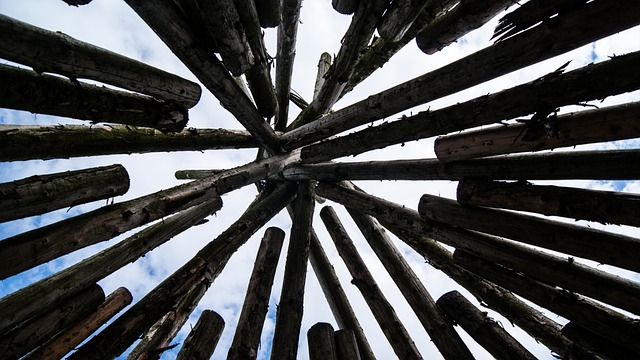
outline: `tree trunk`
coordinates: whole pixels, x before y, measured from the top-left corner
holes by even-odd
[[[269,300],[274,278],[285,234],[280,228],[272,227],[266,230],[258,251],[242,309],[239,318],[232,343],[226,359],[256,359],[260,344],[260,338],[269,305]]]
[[[345,15],[349,15],[354,13],[358,7],[360,1],[358,0],[332,0],[332,6],[335,10],[341,14]]]
[[[129,189],[129,177],[125,168],[121,165],[112,165],[53,174],[35,176],[7,183],[0,184],[0,222],[8,221],[46,213],[55,210],[122,195]]]
[[[197,322],[185,340],[181,349],[177,355],[177,360],[206,360],[210,359],[221,336],[225,324],[223,318],[215,312],[210,310],[204,310]]]
[[[353,331],[350,329],[340,329],[342,330],[337,330],[334,334],[335,343],[336,347],[337,359],[342,360],[360,360],[361,358],[359,352],[357,341]]]
[[[430,0],[401,0],[397,1],[392,1],[377,27],[377,30],[381,38],[391,42],[395,42],[400,41],[426,6],[429,4]]]
[[[316,323],[307,331],[309,354],[309,360],[338,360],[337,351],[334,336],[334,330],[331,324],[327,323]]]
[[[562,333],[577,344],[580,344],[583,349],[588,349],[589,352],[597,354],[602,354],[602,359],[633,359],[637,357],[637,354],[632,353],[629,349],[599,335],[573,322],[569,322],[562,328]],[[575,356],[578,358],[582,356],[581,349],[576,349]]]
[[[260,22],[261,27],[266,28],[273,27],[277,27],[281,22],[281,12],[282,12],[280,0],[254,0]]]

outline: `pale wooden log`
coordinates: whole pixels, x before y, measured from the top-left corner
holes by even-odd
[[[37,316],[28,320],[12,330],[2,334],[0,341],[0,356],[4,359],[16,359],[20,358],[46,341],[61,330],[73,325],[89,314],[95,311],[105,298],[104,292],[100,286],[93,284],[76,294],[70,295],[52,309],[41,316]]]
[[[242,245],[260,228],[289,202],[295,193],[295,184],[288,183],[280,186],[268,194],[262,194],[235,223],[230,226],[214,240],[205,246],[189,261],[155,288],[110,325],[71,355],[69,359],[87,359],[116,357],[124,351],[138,338],[173,307],[176,302],[196,284],[210,284],[220,273],[234,252]]]
[[[332,0],[332,7],[338,12],[345,15],[349,15],[354,13],[358,7],[360,1],[358,0]]]
[[[41,359],[54,360],[61,359],[87,338],[110,319],[132,302],[132,295],[126,288],[122,287],[116,290],[105,298],[104,302],[92,313],[88,315],[76,324],[62,331],[22,359],[28,360]]]
[[[443,136],[436,139],[435,144],[435,154],[443,162],[455,161],[480,157],[530,151],[537,151],[593,143],[628,139],[640,137],[640,129],[637,125],[640,115],[640,103],[636,102],[597,109],[577,112],[558,116],[555,126],[558,130],[555,136],[548,134],[543,123],[530,120],[520,120],[526,122],[492,127]]]
[[[615,57],[610,60],[562,74],[560,69],[537,80],[489,95],[434,111],[427,110],[406,118],[372,127],[347,135],[305,147],[301,157],[307,162],[317,162],[383,148],[392,145],[489,124],[532,113],[543,117],[558,107],[606,97],[631,91],[640,88],[640,73],[636,76],[632,75],[633,70],[640,64],[640,52]],[[324,131],[316,127],[316,131]]]
[[[386,337],[397,356],[402,359],[423,359],[409,334],[398,318],[393,307],[384,296],[345,230],[333,210],[327,206],[320,211],[321,217],[331,237],[335,244],[339,254],[343,259],[353,278],[352,283],[359,289]]]
[[[223,318],[215,312],[210,310],[204,310],[200,316],[197,322],[185,340],[181,349],[177,355],[176,360],[206,360],[210,359],[221,336],[225,324]]]
[[[264,28],[280,26],[281,18],[282,7],[280,0],[251,0],[255,2],[255,6],[257,10],[260,22],[260,25]]]
[[[391,42],[395,42],[400,41],[424,8],[432,0],[401,0],[391,2],[380,22],[377,26],[377,30],[381,38]]]
[[[487,279],[514,292],[523,297],[563,317],[583,326],[603,336],[640,354],[640,345],[637,340],[637,335],[640,330],[640,325],[637,321],[611,309],[575,294],[535,281],[515,272],[489,262],[472,255],[457,250],[454,254],[454,261],[461,266],[469,270],[480,274]]]
[[[70,267],[6,296],[0,300],[0,313],[5,314],[0,320],[0,333],[5,331],[28,318],[41,313],[45,311],[69,294],[75,293],[109,275],[127,264],[136,260],[177,234],[199,223],[207,216],[218,210],[221,206],[221,201],[217,199],[211,199],[179,214],[153,225],[113,246],[98,253]]]
[[[638,356],[629,350],[629,349],[601,336],[594,332],[571,321],[564,326],[563,325],[562,333],[584,349],[588,349],[588,351],[597,354],[601,354],[601,359],[633,359]],[[583,356],[580,349],[573,349],[576,357]]]
[[[509,7],[513,5],[513,0],[495,0],[465,1],[463,0],[454,8],[438,18],[423,29],[416,37],[416,41],[419,48],[426,54],[432,54],[441,50],[468,33],[480,27]]]
[[[309,360],[338,360],[336,346],[334,336],[334,330],[332,325],[328,323],[319,322],[312,326],[307,333],[309,353]]]
[[[334,337],[336,346],[337,359],[342,360],[359,360],[361,359],[356,338],[353,331],[350,329],[342,329],[338,330],[334,333]]]
[[[259,247],[249,284],[232,343],[226,359],[256,359],[260,344],[260,338],[268,309],[271,290],[285,234],[280,228],[270,227],[266,231]]]
[[[277,137],[270,126],[264,120],[250,100],[234,81],[232,76],[216,57],[211,48],[204,42],[198,41],[197,35],[193,33],[188,21],[181,12],[180,8],[174,3],[167,1],[151,2],[140,0],[125,0],[154,31],[187,67],[221,103],[256,139],[260,144],[273,154],[282,152]]]
[[[180,151],[199,151],[219,149],[255,148],[259,145],[248,132],[241,130],[211,129],[203,129],[189,128],[176,133],[169,133],[150,128],[119,125],[10,125],[0,124],[0,141],[4,145],[0,155],[0,161],[10,161],[23,160],[65,158],[100,155]]]
[[[0,30],[4,35],[5,39],[0,47],[0,57],[32,67],[38,72],[53,72],[75,79],[80,78],[91,79],[179,104],[186,108],[192,108],[198,101],[202,92],[199,85],[175,75],[99,47],[75,39],[63,33],[45,30],[22,22],[0,14]],[[100,65],[95,65],[98,58]]]
[[[456,201],[425,194],[420,200],[418,208],[420,215],[424,218],[432,221],[503,237],[541,247],[639,272],[640,266],[637,260],[640,255],[640,240],[636,238],[589,228],[506,211],[477,207],[460,205]]]
[[[302,320],[305,282],[310,249],[311,226],[315,202],[311,181],[299,184],[295,202],[293,204],[292,224],[284,274],[283,283],[276,315],[276,322],[272,344],[271,359],[278,360],[288,359],[293,360],[297,358],[298,345]]]
[[[138,126],[152,127],[167,131],[179,131],[184,128],[188,120],[188,114],[185,108],[172,102],[159,101],[151,97],[107,88],[49,75],[39,74],[33,71],[8,65],[0,64],[0,107],[71,118],[96,122],[110,122]]]
[[[581,220],[596,221],[605,224],[622,224],[634,226],[640,226],[640,196],[636,194],[619,192],[552,186],[533,185],[528,183],[516,182],[511,183],[468,179],[464,179],[459,182],[457,190],[457,201],[461,204],[467,205],[482,206],[540,213],[549,216],[559,216]]]
[[[129,177],[127,171],[121,164],[112,165],[45,175],[38,175],[7,183],[0,183],[0,222],[12,220],[41,214],[63,208],[70,207],[98,200],[105,199],[125,194],[129,188]]]
[[[330,53],[325,52],[321,54],[317,67],[317,73],[314,87],[313,100],[317,98],[318,94],[324,83],[327,72],[330,68],[332,61],[332,57]]]
[[[481,312],[461,294],[454,290],[443,295],[436,301],[439,308],[458,325],[462,327],[470,336],[492,355],[497,359],[525,359],[534,360],[537,358],[532,354],[514,338],[498,323],[493,319],[487,316],[487,312]]]
[[[283,146],[287,149],[295,148],[379,119],[385,118],[404,110],[451,94],[527,66],[544,60],[639,24],[640,19],[633,14],[640,12],[640,4],[633,0],[626,0],[622,3],[598,0],[585,5],[582,9],[562,19],[554,18],[510,39],[477,52],[441,68],[367,98],[354,104],[327,115],[317,121],[290,132],[283,136]],[[465,119],[476,111],[463,113],[458,119]],[[602,19],[596,24],[591,20]],[[559,86],[558,91],[567,89]],[[616,21],[608,21],[604,19],[616,19]],[[531,96],[526,102],[531,103]]]

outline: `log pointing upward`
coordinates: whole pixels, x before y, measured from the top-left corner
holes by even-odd
[[[197,322],[185,340],[182,347],[177,356],[176,360],[209,360],[212,355],[221,336],[224,326],[224,321],[222,317],[214,311],[208,310],[204,310]]]

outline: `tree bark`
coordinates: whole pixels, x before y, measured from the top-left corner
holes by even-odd
[[[256,359],[260,344],[260,338],[268,309],[270,296],[276,270],[285,234],[281,229],[272,227],[266,230],[258,251],[242,309],[239,318],[232,343],[226,359]]]
[[[588,349],[587,351],[597,354],[601,354],[603,359],[633,359],[638,356],[625,347],[601,336],[588,329],[576,324],[573,322],[569,322],[562,329],[563,334],[576,343],[581,345],[582,349]],[[578,357],[583,356],[580,349],[575,349],[575,356]]]
[[[46,213],[55,210],[122,195],[129,190],[129,177],[125,168],[120,164],[52,174],[39,175],[7,183],[0,184],[0,222],[8,221]]]
[[[640,198],[637,194],[553,186],[543,186],[517,182],[511,183],[470,179],[464,179],[459,182],[457,192],[457,200],[460,204],[498,208],[539,213],[549,216],[559,216],[581,220],[596,221],[605,224],[640,226]]]
[[[334,336],[334,330],[331,324],[327,323],[316,323],[307,332],[309,352],[309,360],[338,360],[337,351]]]
[[[198,101],[202,92],[199,85],[175,75],[99,47],[80,41],[60,32],[53,32],[36,27],[6,16],[0,15],[0,30],[4,35],[5,40],[0,47],[0,57],[32,67],[38,72],[52,72],[74,79],[82,78],[94,80],[151,96],[177,104],[184,108],[192,108]],[[100,63],[96,65],[97,58]]]
[[[177,356],[176,360],[206,360],[210,359],[221,336],[225,324],[223,318],[215,312],[210,310],[204,310],[197,322],[185,340],[182,347]]]
[[[377,26],[377,30],[381,38],[391,42],[395,42],[400,41],[426,6],[432,0],[402,0],[391,2],[380,22]]]
[[[315,100],[318,96],[319,92],[323,85],[325,81],[325,77],[327,73],[331,66],[332,58],[331,54],[325,52],[321,54],[317,67],[317,73],[314,87],[313,100]]]
[[[332,6],[335,10],[341,14],[345,15],[349,15],[354,13],[358,7],[360,1],[358,0],[332,0]]]
[[[261,27],[266,28],[273,27],[277,27],[281,22],[281,14],[282,10],[281,1],[277,0],[253,0],[257,9]]]
[[[222,173],[225,170],[217,169],[210,170],[176,170],[175,175],[176,179],[181,180],[196,180],[205,178]]]
[[[338,330],[334,333],[334,337],[336,346],[337,359],[342,360],[360,360],[361,358],[359,352],[357,341],[353,331],[350,329],[342,329]]]

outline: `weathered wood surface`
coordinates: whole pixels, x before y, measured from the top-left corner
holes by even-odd
[[[356,338],[353,331],[349,329],[341,329],[334,332],[334,337],[336,348],[337,358],[340,360],[359,360],[361,359]]]
[[[435,144],[435,152],[437,157],[444,162],[520,152],[535,151],[593,143],[621,140],[640,137],[640,103],[636,102],[602,108],[571,113],[554,117],[547,121],[552,128],[551,133],[546,129],[543,121],[523,119],[520,123],[492,127],[443,136],[436,139]]]
[[[179,131],[184,128],[188,120],[188,114],[185,108],[172,102],[162,102],[151,97],[112,89],[45,74],[39,74],[33,71],[8,65],[0,64],[0,107],[31,112],[65,117],[96,122],[109,122],[137,126],[152,127],[167,131]]]
[[[467,334],[468,334],[486,350],[497,359],[526,359],[533,360],[538,359],[524,347],[514,338],[497,322],[478,309],[461,294],[456,290],[443,294],[437,301],[437,305],[451,320],[464,329]]]
[[[290,132],[282,137],[284,148],[289,149],[298,147],[373,121],[385,118],[404,110],[434,100],[563,53],[639,24],[640,20],[634,13],[640,12],[640,4],[633,0],[613,3],[609,1],[598,0],[585,5],[581,10],[571,14],[570,18],[554,18],[507,40],[484,49],[436,70],[367,98],[352,105],[327,115],[319,120]],[[590,20],[595,18],[602,19],[596,24]],[[467,112],[461,118],[465,118],[471,113]],[[617,19],[609,22],[603,19]]]
[[[637,260],[640,255],[640,239],[633,237],[541,218],[507,211],[460,205],[456,201],[426,194],[421,197],[418,208],[420,215],[427,220],[494,235],[588,259],[638,272],[640,267]]]
[[[347,15],[353,14],[356,10],[359,4],[360,0],[332,0],[332,7],[338,12],[342,14]]]
[[[528,183],[487,181],[472,179],[464,179],[459,182],[457,190],[457,201],[462,204],[515,210],[539,213],[549,216],[559,216],[581,220],[595,221],[605,224],[621,224],[635,226],[640,226],[640,195],[631,193],[585,189],[546,185],[535,185]]]
[[[277,27],[281,22],[281,18],[285,14],[281,14],[282,10],[281,0],[251,0],[255,2],[255,6],[257,10],[260,21],[260,25],[264,28],[273,27]]]
[[[164,132],[150,128],[121,125],[12,125],[0,124],[0,142],[4,145],[0,155],[0,161],[7,161],[64,158],[101,155],[181,151],[199,151],[219,149],[257,148],[258,144],[252,136],[246,131],[240,130],[188,128],[176,133]]]
[[[325,52],[321,54],[317,67],[317,73],[314,87],[313,100],[315,100],[318,96],[319,92],[322,87],[324,83],[327,72],[330,68],[332,63],[332,57],[330,53]]]
[[[277,266],[280,256],[281,250],[285,235],[284,231],[278,228],[271,227],[266,230],[257,253],[242,309],[238,321],[233,340],[226,359],[253,359],[257,357],[260,344],[260,338],[268,309],[271,291]]]
[[[129,188],[129,177],[127,171],[121,164],[112,165],[45,175],[38,175],[6,183],[0,183],[0,222],[13,220],[46,213],[55,210],[109,198],[125,194]]]
[[[219,174],[225,170],[218,169],[213,169],[211,170],[177,170],[174,175],[176,179],[181,180],[194,180],[206,178],[215,175]]]
[[[396,42],[402,39],[402,38],[425,7],[425,6],[431,2],[430,0],[400,0],[391,2],[377,26],[377,30],[380,36],[386,40],[392,42]]]
[[[349,270],[353,278],[351,282],[359,289],[395,353],[400,359],[423,359],[403,324],[398,318],[394,309],[381,291],[340,221],[331,207],[325,206],[320,213],[321,217],[337,249],[340,256]]]
[[[182,347],[176,357],[177,360],[206,360],[210,359],[221,336],[225,324],[223,318],[215,312],[210,310],[204,310],[201,314],[197,322],[185,340]]]
[[[332,325],[328,323],[324,323],[317,323],[310,328],[307,333],[309,353],[309,360],[338,360],[337,351],[334,335],[334,330]]]
[[[278,108],[274,128],[278,131],[283,131],[287,128],[289,108],[289,100],[291,88],[291,81],[295,56],[297,34],[297,30],[300,16],[300,11],[302,4],[302,0],[287,1],[282,3],[282,13],[281,22],[277,30],[277,45],[275,79],[275,85]]]
[[[5,41],[0,45],[0,57],[32,67],[38,72],[52,72],[74,79],[82,78],[94,80],[176,103],[186,108],[192,108],[198,101],[201,94],[200,86],[193,82],[138,61],[78,40],[63,33],[45,30],[0,14],[0,32],[4,34]],[[96,59],[100,59],[100,66],[96,66]]]
[[[61,359],[107,322],[120,311],[130,304],[133,300],[130,292],[125,288],[121,287],[116,290],[105,298],[104,302],[97,308],[95,312],[91,313],[74,325],[64,329],[49,340],[23,358],[26,360],[44,359],[53,360]]]
[[[283,283],[276,315],[276,321],[272,344],[271,359],[276,360],[282,360],[286,359],[295,360],[297,356],[298,344],[302,322],[304,293],[310,248],[311,227],[315,203],[312,182],[304,182],[299,184],[295,202],[291,205],[293,206],[292,224],[283,279]]]
[[[635,359],[637,354],[629,350],[629,349],[601,336],[586,328],[570,321],[562,329],[563,334],[582,347],[591,353],[600,354],[602,359]],[[583,356],[581,349],[575,349],[575,356],[579,357]]]

